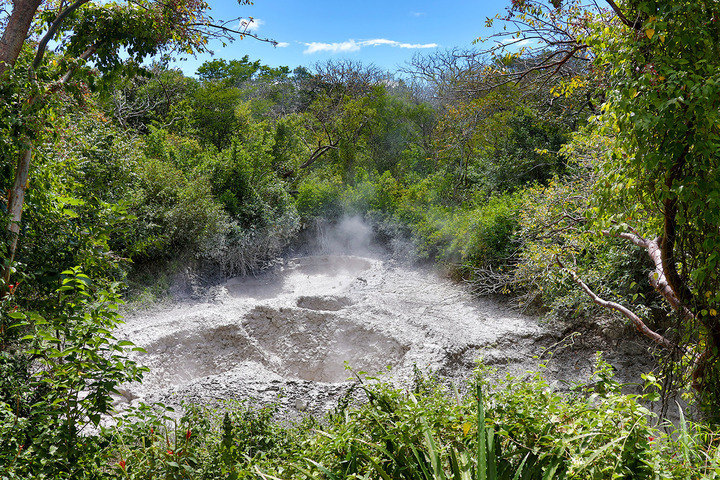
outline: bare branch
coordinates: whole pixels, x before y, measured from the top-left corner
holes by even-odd
[[[655,268],[649,275],[649,281],[653,288],[665,298],[674,310],[678,311],[684,318],[690,319],[696,317],[687,307],[683,306],[680,300],[668,282],[666,277],[662,259],[662,254],[661,241],[659,237],[652,240],[647,240],[634,231],[630,232],[612,232],[604,230],[602,235],[609,237],[622,238],[646,250]]]
[[[617,311],[622,314],[631,321],[639,332],[665,348],[672,350],[679,349],[680,347],[663,336],[652,330],[645,324],[639,316],[627,308],[615,302],[608,301],[601,298],[590,289],[578,276],[575,271],[565,267],[560,258],[555,256],[556,263],[570,274],[572,278],[591,299],[596,304],[604,308]]]
[[[229,27],[227,25],[239,19],[234,19],[215,24],[213,23],[190,23],[188,27],[202,27],[215,29],[217,32],[206,32],[207,36],[218,37],[224,37],[227,39],[231,39],[233,35],[239,35],[241,39],[247,36],[248,37],[277,46],[278,42],[272,39],[256,35],[246,28],[241,30]]]
[[[637,23],[629,21],[616,3],[612,0],[605,0],[611,7],[619,19],[626,25],[634,29],[639,29]]]
[[[337,143],[333,143],[335,144],[331,144],[318,147],[304,163],[299,166],[303,169],[306,168],[313,164],[314,162],[320,158],[328,151],[332,149],[337,149]]]

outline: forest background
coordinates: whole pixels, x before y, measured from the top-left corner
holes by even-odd
[[[0,60],[0,145],[5,231],[0,330],[0,430],[5,478],[229,478],[250,475],[402,478],[418,474],[483,476],[494,458],[494,475],[522,478],[716,478],[718,471],[716,416],[720,394],[719,344],[720,181],[718,156],[720,101],[720,5],[712,0],[678,2],[643,0],[605,3],[516,1],[489,23],[507,24],[516,43],[532,37],[538,47],[439,52],[414,58],[400,73],[348,61],[331,61],[310,67],[270,67],[248,57],[206,61],[192,78],[169,66],[169,53],[205,51],[208,38],[257,37],[211,19],[203,2],[72,3],[17,0],[4,18]],[[666,436],[653,429],[637,397],[622,395],[600,361],[598,389],[564,397],[547,391],[540,378],[531,387],[513,383],[497,393],[487,412],[471,398],[452,407],[441,386],[422,379],[412,401],[390,387],[367,387],[370,404],[330,420],[334,435],[317,436],[317,424],[281,429],[266,410],[241,407],[224,417],[196,407],[171,428],[162,413],[147,407],[117,428],[89,438],[81,432],[110,410],[109,397],[119,383],[141,378],[143,369],[123,356],[130,344],[112,337],[120,294],[136,298],[161,292],[181,268],[245,275],[263,268],[307,229],[351,215],[364,217],[381,243],[412,245],[412,255],[434,261],[482,295],[503,295],[571,331],[601,324],[606,328],[638,330],[656,351],[662,371],[646,377],[648,384],[683,392],[705,422]],[[406,445],[360,448],[398,427],[397,414],[415,427],[391,435]],[[558,408],[555,430],[543,432],[543,412]]]

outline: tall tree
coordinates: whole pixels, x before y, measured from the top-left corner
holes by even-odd
[[[678,319],[676,335],[660,335],[647,328],[641,318],[625,306],[599,298],[575,274],[573,278],[597,304],[623,313],[648,337],[677,354],[676,361],[691,357],[693,386],[704,394],[704,399],[715,405],[720,397],[720,236],[720,24],[720,3],[715,0],[606,0],[607,9],[599,9],[592,1],[585,6],[581,0],[548,3],[532,0],[514,1],[507,16],[498,17],[519,27],[514,37],[519,41],[526,36],[540,41],[546,56],[541,69],[550,73],[575,57],[590,60],[604,83],[604,103],[595,122],[599,131],[614,141],[597,166],[599,180],[595,186],[596,220],[604,235],[620,237],[646,250],[651,261],[650,282],[675,311]]]
[[[190,53],[206,51],[208,38],[219,37],[230,41],[235,35],[257,37],[245,28],[238,30],[229,22],[217,22],[208,14],[209,6],[204,0],[180,0],[169,2],[158,0],[140,0],[124,3],[109,3],[77,0],[73,3],[47,2],[43,5],[42,0],[14,0],[12,10],[5,22],[0,44],[0,87],[3,91],[3,110],[8,113],[5,127],[12,130],[16,160],[14,180],[7,202],[9,236],[3,275],[5,283],[9,282],[19,234],[25,193],[27,187],[33,151],[42,123],[41,119],[55,94],[71,85],[73,79],[89,73],[88,62],[93,61],[94,67],[103,72],[115,72],[123,63],[122,52],[139,64],[144,58],[166,51],[178,50]],[[47,55],[47,48],[51,41],[59,45],[51,55]],[[249,4],[249,0],[237,0],[240,5]]]
[[[608,94],[604,119],[606,128],[616,131],[618,145],[612,155],[601,167],[604,173],[597,189],[600,205],[606,212],[605,222],[619,224],[630,215],[637,231],[619,231],[630,241],[647,249],[656,266],[650,281],[677,311],[685,334],[695,344],[692,349],[696,356],[693,378],[696,388],[720,397],[720,318],[717,311],[720,306],[720,156],[720,3],[714,0],[646,1],[623,4],[617,11],[622,27],[613,34],[590,37],[588,42],[598,53],[597,63],[610,65],[609,76],[614,87]]]

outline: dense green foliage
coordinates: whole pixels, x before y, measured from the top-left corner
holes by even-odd
[[[416,58],[402,77],[344,60],[305,68],[270,67],[250,58],[208,61],[191,77],[169,66],[166,57],[141,68],[142,59],[171,49],[203,51],[209,29],[203,1],[109,5],[90,2],[70,8],[63,19],[49,10],[38,13],[37,26],[67,40],[45,54],[43,41],[26,43],[16,59],[0,70],[0,187],[10,195],[2,201],[4,278],[0,296],[0,478],[718,478],[717,433],[698,424],[664,435],[651,426],[641,398],[622,395],[602,362],[594,386],[559,395],[541,381],[509,380],[504,388],[487,389],[486,405],[470,397],[454,399],[436,383],[420,379],[412,395],[379,383],[359,386],[369,402],[351,409],[344,401],[322,426],[312,420],[290,429],[274,424],[272,408],[229,407],[227,415],[191,405],[179,421],[171,421],[162,408],[142,407],[127,414],[114,429],[88,433],[111,408],[110,395],[119,384],[141,378],[143,370],[122,354],[131,345],[113,338],[120,294],[136,295],[142,284],[186,268],[239,276],[260,270],[310,225],[361,216],[390,250],[399,238],[418,257],[433,260],[481,294],[502,294],[570,328],[583,321],[602,321],[622,330],[622,315],[589,299],[588,290],[633,312],[671,346],[661,359],[663,385],[679,387],[711,423],[717,419],[720,378],[720,235],[719,134],[720,8],[715,0],[610,2],[613,10],[587,8],[581,1],[513,1],[506,14],[497,18],[547,42],[531,52],[504,49]],[[12,212],[21,189],[22,220]],[[28,181],[19,182],[23,165],[29,166]]]
[[[519,379],[509,377],[496,387],[479,375],[465,396],[419,373],[410,392],[368,378],[354,386],[366,399],[360,406],[350,406],[347,397],[321,424],[310,417],[293,426],[282,426],[272,419],[277,407],[227,403],[220,411],[197,405],[185,405],[182,417],[173,419],[161,406],[143,406],[127,411],[113,428],[104,428],[99,436],[85,439],[98,463],[84,465],[75,478],[162,479],[315,478],[338,478],[504,479],[525,478],[712,479],[720,475],[719,438],[703,426],[685,422],[676,430],[664,431],[650,425],[648,410],[640,404],[656,396],[651,376],[646,397],[623,395],[612,376],[611,367],[600,361],[591,386],[577,386],[572,394],[559,394],[551,390],[540,375]],[[40,468],[32,462],[39,457],[23,450],[10,463],[9,478],[21,478],[22,468]]]
[[[688,342],[699,357],[695,378],[696,385],[714,397],[720,396],[720,319],[716,311],[720,308],[720,230],[720,188],[718,152],[720,148],[720,53],[718,49],[720,5],[713,1],[690,1],[686,2],[639,2],[631,7],[630,14],[637,17],[636,32],[593,38],[589,41],[600,54],[597,61],[612,65],[607,76],[616,86],[608,97],[602,128],[616,131],[616,144],[609,157],[598,167],[604,174],[596,189],[599,207],[605,212],[600,218],[607,224],[629,223],[643,236],[661,235],[662,261],[668,284],[686,310],[678,324],[680,342]],[[617,185],[625,185],[619,193]]]

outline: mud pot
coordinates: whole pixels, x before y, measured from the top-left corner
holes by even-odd
[[[587,379],[593,368],[594,351],[603,345],[588,345],[561,350],[550,360],[545,350],[562,342],[561,336],[541,324],[537,319],[521,315],[489,300],[477,299],[457,284],[430,271],[398,265],[392,261],[352,256],[319,255],[291,259],[273,272],[253,277],[234,278],[210,290],[204,299],[178,303],[170,307],[133,313],[119,333],[148,351],[137,355],[136,360],[151,368],[142,384],[125,385],[116,401],[119,408],[141,401],[177,404],[182,400],[207,403],[249,399],[259,403],[278,402],[289,417],[310,413],[320,415],[334,407],[339,396],[347,390],[355,372],[382,373],[393,382],[408,385],[416,367],[455,382],[470,376],[478,358],[498,369],[498,379],[509,372],[519,376],[537,368],[539,354],[549,366],[545,373],[558,386]],[[620,339],[606,354],[606,359],[616,367],[620,381],[637,381],[639,373],[653,368],[642,339]]]

